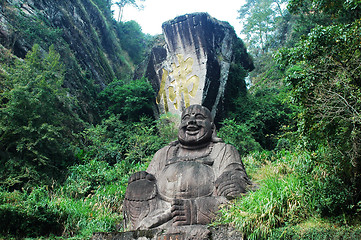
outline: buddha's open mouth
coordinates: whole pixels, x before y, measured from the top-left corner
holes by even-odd
[[[201,128],[196,125],[188,125],[186,128],[186,133],[189,135],[195,135],[199,133],[200,129]]]

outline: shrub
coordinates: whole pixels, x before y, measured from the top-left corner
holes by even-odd
[[[90,160],[89,162],[73,166],[69,169],[69,175],[63,186],[45,186],[33,188],[28,192],[20,192],[20,191],[8,192],[0,189],[0,235],[6,236],[6,238],[15,237],[27,237],[52,236],[72,237],[75,239],[86,239],[90,237],[93,232],[99,232],[103,231],[108,232],[122,229],[120,225],[122,220],[121,209],[129,175],[137,171],[145,170],[147,164],[121,162],[111,166],[107,163],[102,161]]]
[[[117,115],[112,115],[108,118],[103,120],[101,124],[87,128],[82,134],[83,142],[84,144],[79,146],[78,154],[80,158],[93,159],[106,162],[112,164],[123,161],[130,162],[146,162],[159,149],[165,144],[165,140],[159,137],[152,119],[146,117],[142,117],[139,122],[126,121],[120,120],[121,116]]]
[[[159,132],[160,137],[167,143],[177,140],[178,136],[178,129],[180,122],[180,117],[177,115],[169,113],[165,113],[167,114],[162,114],[156,122],[157,128]]]
[[[248,239],[261,239],[265,238],[271,233],[272,229],[282,226],[286,223],[298,223],[307,216],[307,204],[302,197],[303,193],[303,182],[299,179],[293,176],[290,176],[280,179],[276,177],[266,179],[260,182],[259,181],[260,187],[257,191],[250,193],[246,196],[237,200],[233,204],[222,210],[222,213],[226,223],[230,223],[236,227],[246,235]]]
[[[303,157],[295,158],[293,165],[294,168],[299,177],[303,179],[305,183],[305,192],[307,193],[306,197],[309,204],[313,209],[315,211],[322,216],[336,216],[340,214],[344,214],[350,212],[352,205],[353,193],[351,185],[348,181],[352,179],[347,179],[344,173],[343,164],[331,155],[329,149],[320,147],[317,151],[310,152],[304,151]]]
[[[351,24],[336,24],[328,26],[319,26],[315,28],[293,48],[285,48],[280,50],[277,58],[286,70],[286,82],[292,87],[292,91],[295,101],[303,108],[299,123],[299,132],[304,140],[303,144],[307,146],[308,150],[313,151],[323,148],[323,158],[318,158],[314,170],[320,169],[324,175],[319,184],[329,184],[335,187],[325,187],[332,190],[331,195],[337,193],[337,189],[345,193],[343,197],[338,196],[337,201],[345,207],[346,201],[353,205],[360,200],[361,185],[359,183],[361,179],[361,147],[360,142],[361,130],[360,105],[361,91],[360,67],[361,48],[359,42],[361,35],[361,21],[356,17]],[[345,9],[343,4],[333,8],[341,13],[346,10],[352,12],[357,10],[359,4],[355,4],[354,8]],[[331,210],[321,210],[327,214],[338,214],[338,211]],[[350,191],[354,193],[351,200],[348,196]],[[314,186],[318,189],[324,192],[320,186]]]
[[[270,234],[269,240],[283,240],[290,239],[299,240],[303,239],[324,240],[352,240],[361,238],[361,226],[355,227],[350,227],[338,226],[331,222],[327,224],[314,224],[310,226],[304,226],[303,224],[299,226],[289,226],[277,229]],[[316,220],[321,222],[323,221],[318,219]]]
[[[24,61],[15,61],[13,66],[9,68],[3,83],[4,87],[0,93],[0,166],[2,173],[0,177],[0,184],[13,189],[19,189],[25,186],[33,186],[41,182],[49,184],[53,178],[57,179],[61,177],[61,172],[66,170],[66,166],[74,162],[71,150],[71,143],[75,137],[73,133],[79,130],[82,124],[72,110],[72,99],[67,96],[66,91],[62,86],[65,71],[59,61],[61,57],[55,52],[53,47],[49,47],[49,53],[42,54],[38,45],[34,45],[33,49],[29,52]]]
[[[246,124],[239,124],[233,119],[226,119],[222,122],[222,126],[219,131],[218,136],[222,138],[225,142],[231,144],[236,147],[240,154],[244,155],[253,151],[257,150],[261,150],[261,147],[258,142],[257,143],[253,137],[252,138],[251,132],[249,128]]]
[[[137,22],[133,21],[128,21],[126,22],[117,22],[115,26],[116,26],[116,32],[120,40],[121,45],[124,50],[126,50],[130,57],[136,64],[140,64],[144,60],[145,52],[148,46],[147,45],[149,40],[149,36],[146,36],[142,31],[140,26]]]
[[[117,115],[123,120],[139,121],[140,117],[144,115],[152,116],[153,113],[151,104],[154,97],[153,89],[150,83],[146,81],[143,77],[142,79],[131,81],[127,83],[121,80],[115,80],[111,83],[99,94],[99,98],[103,105],[103,109],[105,109],[105,115],[109,116],[113,114]]]
[[[10,192],[5,191],[1,188],[0,193],[0,235],[23,237],[27,237],[48,236],[52,234],[60,235],[63,231],[63,227],[61,223],[62,219],[62,214],[58,211],[53,211],[49,206],[51,200],[48,194],[48,192],[45,186],[41,187],[35,188],[29,193],[23,193],[18,191]]]

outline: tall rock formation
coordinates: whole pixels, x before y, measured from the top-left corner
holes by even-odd
[[[216,20],[207,13],[194,13],[184,15],[163,23],[162,27],[165,40],[164,45],[153,48],[151,54],[146,74],[156,92],[157,114],[162,114],[168,112],[179,115],[188,106],[194,104],[201,104],[210,109],[213,115],[217,118],[224,109],[225,99],[227,96],[227,88],[237,87],[229,84],[230,71],[232,64],[240,66],[246,71],[250,71],[254,68],[252,60],[247,53],[242,41],[237,37],[233,28],[229,23]],[[244,78],[238,80],[238,84],[245,88]]]

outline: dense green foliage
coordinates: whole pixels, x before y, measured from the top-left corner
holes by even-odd
[[[245,163],[247,171],[252,178],[259,186],[258,190],[250,193],[246,196],[236,200],[231,204],[221,210],[222,214],[219,223],[229,223],[242,231],[247,235],[247,239],[262,239],[270,237],[273,234],[280,234],[279,231],[292,231],[292,226],[301,226],[309,221],[315,221],[309,228],[315,227],[315,231],[323,230],[316,226],[323,221],[327,223],[326,226],[334,229],[343,228],[353,224],[357,223],[357,213],[345,214],[345,210],[339,217],[320,219],[327,213],[333,213],[336,217],[338,212],[342,211],[341,206],[349,206],[350,189],[337,177],[336,170],[330,167],[324,160],[329,153],[321,150],[317,152],[295,151],[287,151],[283,150],[276,153],[264,152],[254,152],[243,159]],[[301,230],[299,234],[293,233],[295,237],[301,237]],[[319,239],[326,239],[322,233]],[[306,230],[309,227],[303,226]]]
[[[244,232],[247,239],[361,239],[361,158],[361,105],[361,67],[361,29],[359,1],[299,0],[275,1],[248,1],[240,10],[240,18],[246,21],[242,33],[247,36],[248,50],[253,56],[256,69],[249,75],[249,86],[240,83],[249,73],[237,62],[231,66],[229,81],[233,87],[228,89],[225,118],[221,119],[218,136],[238,149],[245,164],[247,172],[258,188],[224,206],[215,224],[229,224]],[[101,92],[93,83],[89,74],[84,72],[67,46],[61,41],[54,47],[48,43],[60,36],[61,31],[41,24],[29,26],[24,15],[18,22],[19,34],[29,33],[26,39],[31,43],[36,43],[23,60],[13,56],[10,51],[0,45],[0,235],[7,239],[32,238],[61,238],[88,239],[93,232],[122,230],[122,203],[129,175],[140,170],[145,170],[154,153],[164,145],[176,139],[179,117],[169,114],[163,115],[157,120],[153,120],[151,104],[155,94],[146,79],[131,80],[129,69],[133,68],[132,64],[118,70],[124,78],[116,79],[117,72],[111,67],[103,50],[99,48],[99,63],[109,80]],[[99,42],[117,38],[127,54],[117,56],[123,62],[142,64],[150,40],[135,22],[115,22],[104,27],[107,37],[102,39],[94,28],[93,34]],[[91,0],[92,7],[109,14],[111,2],[107,0]],[[82,95],[68,93],[69,75],[78,79],[73,82]],[[98,116],[91,120],[83,115]],[[61,59],[66,54],[72,58]],[[86,41],[83,46],[90,47]],[[41,18],[32,20],[41,22]]]
[[[53,236],[74,237],[78,239],[89,238],[94,231],[113,231],[121,227],[121,206],[129,174],[144,169],[155,151],[162,147],[167,139],[160,137],[154,121],[150,118],[151,112],[150,103],[154,93],[146,79],[131,81],[114,80],[100,93],[96,93],[91,84],[84,86],[90,96],[88,100],[96,114],[104,118],[99,124],[93,125],[85,122],[78,117],[84,108],[75,96],[71,96],[68,89],[64,87],[65,78],[75,69],[68,69],[63,63],[70,59],[62,59],[52,45],[47,53],[37,44],[33,48],[23,60],[14,57],[11,52],[1,46],[0,63],[0,175],[0,234],[10,238]],[[144,53],[144,44],[147,40],[142,38],[142,45],[136,45],[126,50],[138,52],[134,57],[140,61]],[[39,39],[43,39],[41,34],[38,34]],[[105,111],[99,112],[100,106]],[[30,35],[29,39],[34,40]]]
[[[295,48],[281,50],[280,55],[281,60],[287,67],[287,80],[293,88],[295,98],[303,108],[302,115],[302,133],[307,139],[308,147],[312,149],[321,146],[327,147],[331,159],[329,164],[338,169],[336,173],[346,186],[354,186],[354,199],[350,196],[350,203],[355,204],[360,200],[359,193],[361,189],[359,185],[361,172],[360,145],[361,122],[360,115],[361,106],[359,101],[361,96],[360,73],[359,69],[361,56],[359,39],[361,35],[360,21],[356,20],[353,24],[345,25],[334,25],[326,27],[320,27],[313,29],[306,39],[300,42]]]
[[[133,21],[129,21],[127,22],[118,22],[116,25],[116,32],[121,43],[123,49],[127,51],[130,57],[135,64],[140,64],[144,59],[145,53],[147,49],[147,44],[150,40],[150,36],[145,35],[142,31],[140,26],[137,22]]]
[[[293,106],[287,103],[285,97],[286,93],[282,92],[276,88],[268,88],[260,87],[252,93],[249,93],[243,96],[240,96],[233,101],[235,108],[232,112],[228,113],[228,118],[235,120],[237,124],[243,126],[241,127],[248,130],[244,133],[248,132],[247,136],[254,139],[263,149],[272,150],[277,146],[279,140],[282,139],[283,135],[294,128],[294,123],[293,118],[295,114],[295,110]],[[247,141],[244,143],[250,147],[255,144]],[[245,151],[237,149],[243,153],[248,153],[251,151]],[[225,135],[233,132],[226,131]],[[233,144],[238,145],[235,141]],[[239,136],[246,137],[241,134]],[[258,148],[253,148],[251,149],[255,150]],[[229,123],[226,120],[225,123]]]
[[[139,120],[142,115],[152,116],[152,100],[154,97],[153,89],[150,83],[143,78],[139,80],[130,81],[128,84],[121,80],[115,80],[106,87],[99,95],[101,102],[104,103],[102,107],[105,111],[104,115],[108,116],[114,114],[118,115],[121,119],[126,120]]]
[[[6,235],[8,239],[12,237],[29,237],[52,236],[74,237],[74,239],[86,239],[90,237],[94,231],[114,231],[117,227],[121,228],[120,224],[121,220],[121,203],[124,196],[127,180],[130,174],[145,169],[144,164],[131,162],[120,162],[111,166],[106,162],[97,160],[83,159],[83,164],[75,165],[69,169],[68,176],[63,186],[56,185],[35,187],[29,192],[14,191],[9,193],[1,188],[0,195],[0,233]]]
[[[139,122],[133,122],[123,121],[119,119],[119,115],[113,115],[107,119],[104,119],[102,123],[88,128],[82,134],[85,144],[85,148],[79,151],[80,156],[84,155],[88,158],[106,162],[112,164],[123,161],[132,162],[140,162],[150,160],[149,158],[166,143],[158,136],[158,132],[151,119],[145,117],[141,118]]]
[[[2,84],[0,118],[0,130],[1,180],[1,184],[11,189],[19,189],[29,184],[49,183],[53,177],[59,177],[69,164],[73,164],[71,149],[71,143],[74,137],[72,132],[81,126],[81,122],[71,109],[72,101],[66,94],[66,90],[62,87],[64,71],[59,61],[59,54],[55,53],[51,46],[48,54],[42,57],[38,45],[35,45],[24,61],[16,61],[10,66],[4,66],[5,75]]]
[[[68,89],[69,93],[76,98],[79,103],[79,107],[76,111],[80,118],[86,121],[93,122],[100,121],[97,93],[115,78],[130,81],[133,77],[133,72],[136,64],[144,61],[146,50],[151,37],[142,33],[139,25],[134,22],[119,23],[113,18],[111,9],[112,1],[108,0],[80,0],[71,2],[62,2],[56,5],[49,1],[33,2],[20,1],[10,2],[4,1],[0,2],[0,13],[6,18],[4,31],[1,38],[1,45],[10,50],[16,56],[23,59],[34,44],[38,44],[43,52],[49,49],[50,45],[54,45],[54,49],[60,54],[62,63],[65,69],[63,83]]]
[[[360,239],[361,176],[360,167],[360,90],[360,38],[359,1],[289,1],[288,8],[278,15],[270,13],[273,17],[282,16],[278,22],[273,20],[267,23],[273,24],[269,31],[263,30],[263,35],[248,36],[250,43],[249,50],[259,57],[255,60],[256,69],[250,75],[252,85],[248,95],[240,97],[237,110],[233,112],[232,132],[228,141],[232,142],[235,134],[239,139],[234,143],[241,150],[246,146],[253,146],[256,139],[264,149],[273,149],[272,152],[251,152],[244,160],[249,174],[260,188],[237,200],[232,204],[222,209],[219,223],[228,223],[243,231],[248,239]],[[252,7],[257,3],[260,8],[262,1],[249,1],[240,11],[241,17],[259,23],[263,17],[252,12]],[[267,148],[257,136],[270,137],[267,131],[258,132],[254,126],[261,126],[264,130],[273,129],[278,143],[273,142],[272,148]],[[254,139],[236,134],[237,131],[251,133]],[[246,35],[249,30],[250,21],[243,30]],[[270,11],[264,8],[260,13]],[[273,19],[265,17],[263,21]],[[257,113],[261,114],[257,122]]]
[[[246,35],[248,43],[252,46],[251,49],[254,53],[258,52],[262,52],[266,51],[269,47],[274,45],[279,39],[272,34],[275,33],[280,24],[284,19],[286,14],[284,11],[283,3],[288,2],[285,0],[247,0],[245,4],[241,8],[239,11],[239,19],[247,19],[242,29],[242,33]]]
[[[9,237],[33,237],[59,235],[81,239],[89,238],[94,231],[114,231],[122,228],[121,221],[121,209],[129,175],[137,171],[144,170],[155,152],[163,146],[168,139],[164,139],[160,136],[152,120],[148,118],[143,118],[138,122],[130,122],[119,120],[119,116],[113,115],[96,126],[90,126],[78,134],[78,144],[74,151],[78,163],[69,167],[64,182],[54,181],[46,185],[31,182],[32,188],[27,191],[23,189],[8,192],[5,188],[0,188],[0,234],[4,234]]]

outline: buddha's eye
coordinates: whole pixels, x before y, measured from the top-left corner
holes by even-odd
[[[201,114],[196,114],[195,118],[198,120],[203,120],[207,118],[203,115]]]
[[[186,121],[191,117],[189,116],[191,115],[187,114],[183,116],[182,121]]]

